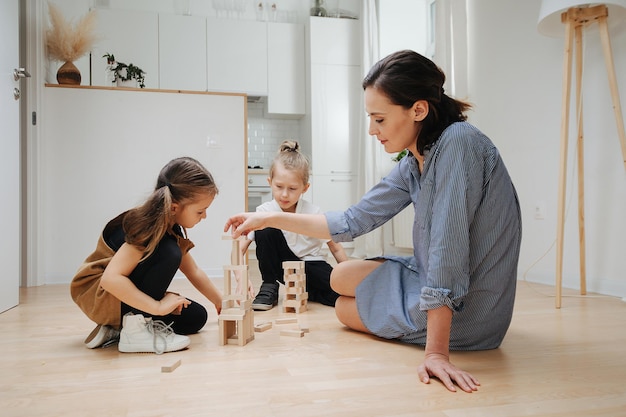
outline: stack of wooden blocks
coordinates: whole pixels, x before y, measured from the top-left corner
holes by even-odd
[[[308,294],[306,288],[305,261],[286,261],[282,264],[284,271],[285,295],[283,302],[283,312],[288,313],[290,312],[299,313],[306,311],[307,307]]]
[[[246,344],[254,339],[254,324],[253,311],[251,307],[252,301],[248,296],[248,265],[244,264],[240,250],[239,243],[239,239],[233,239],[229,236],[223,236],[224,240],[232,240],[231,265],[224,265],[224,290],[221,313],[218,318],[219,328],[219,345],[234,344],[241,346]],[[239,280],[238,286],[243,289],[242,294],[233,294],[232,285],[232,278]]]

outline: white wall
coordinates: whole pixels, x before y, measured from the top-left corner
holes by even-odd
[[[499,148],[517,187],[523,215],[523,238],[519,269],[521,278],[551,284],[555,282],[556,258],[555,249],[559,154],[563,53],[563,39],[546,37],[538,33],[536,26],[540,5],[540,0],[468,0],[469,99],[476,105],[470,119],[492,139]],[[584,61],[585,189],[587,247],[587,290],[626,297],[626,255],[626,172],[622,158],[598,31],[586,35]],[[564,287],[579,288],[576,178],[574,154],[570,153],[568,169],[567,215],[565,229],[564,264]],[[622,107],[626,102],[626,21],[610,33]],[[537,202],[546,202],[547,214],[545,220],[535,220],[534,209]],[[573,120],[570,128],[571,142],[575,141],[575,126]]]
[[[427,0],[379,0],[379,49],[381,58],[386,56],[396,51],[404,49],[412,49],[422,54],[426,54],[427,44]]]
[[[120,213],[143,203],[154,187],[159,171],[171,159],[182,156],[190,156],[199,160],[212,174],[220,191],[207,211],[207,218],[187,232],[196,246],[190,251],[197,264],[211,276],[222,276],[222,266],[230,260],[231,245],[221,239],[224,224],[229,215],[245,210],[245,97],[241,95],[191,94],[142,90],[47,87],[44,92],[44,109],[41,124],[45,132],[41,146],[38,217],[41,227],[38,233],[40,251],[38,284],[68,283],[82,262],[94,249],[104,225]]]

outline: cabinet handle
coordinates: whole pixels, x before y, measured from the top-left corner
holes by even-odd
[[[331,179],[331,182],[352,182],[352,179]]]
[[[350,170],[344,171],[330,170],[331,174],[350,174],[353,172]]]

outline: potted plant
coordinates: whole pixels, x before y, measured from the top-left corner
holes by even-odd
[[[407,155],[408,151],[409,150],[405,149],[401,151],[394,157],[392,157],[392,161],[397,162],[398,162],[404,157]]]
[[[126,64],[122,62],[116,61],[114,55],[109,53],[107,53],[102,57],[107,59],[107,68],[113,76],[112,82],[115,82],[119,86],[129,85],[129,82],[134,85],[135,84],[139,86],[139,88],[145,88],[145,72],[140,68],[132,63]]]

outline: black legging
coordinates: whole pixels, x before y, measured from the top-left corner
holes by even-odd
[[[300,260],[290,249],[281,230],[273,228],[267,228],[255,231],[256,255],[263,282],[274,282],[278,281],[284,284],[282,262],[285,261],[298,261]],[[305,261],[306,287],[308,294],[308,300],[330,306],[334,306],[335,302],[339,295],[330,288],[330,275],[332,271],[332,266],[324,261]]]
[[[180,264],[182,257],[181,250],[173,236],[167,234],[161,241],[151,256],[138,264],[129,277],[138,289],[156,300],[162,300]],[[197,302],[190,300],[191,304],[182,310],[180,315],[153,316],[123,303],[121,309],[122,316],[129,312],[146,316],[156,320],[161,320],[166,324],[173,323],[172,328],[176,334],[188,334],[197,333],[206,323],[208,316],[207,310]]]

